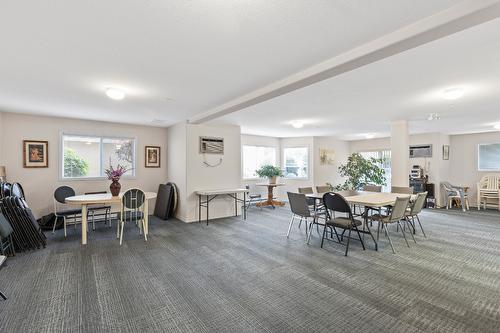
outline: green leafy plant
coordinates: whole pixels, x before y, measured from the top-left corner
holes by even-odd
[[[379,166],[384,162],[382,159],[377,159],[373,158],[367,159],[358,153],[354,153],[348,157],[347,163],[340,165],[339,172],[341,176],[347,178],[343,184],[335,187],[336,190],[344,190],[359,189],[364,185],[368,184],[381,185],[385,185],[386,181],[384,169]]]
[[[89,169],[89,163],[83,158],[78,155],[73,149],[69,148],[64,148],[64,177],[82,177],[87,176]]]
[[[257,170],[256,171],[257,175],[262,178],[266,177],[269,178],[281,176],[283,175],[283,173],[281,169],[272,165],[263,165]]]

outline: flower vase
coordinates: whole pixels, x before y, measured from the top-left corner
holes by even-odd
[[[110,187],[110,191],[113,197],[115,197],[119,195],[121,189],[121,185],[118,181],[117,179],[113,179],[111,184]]]

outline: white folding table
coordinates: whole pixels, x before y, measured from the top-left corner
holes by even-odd
[[[199,190],[195,192],[198,196],[198,222],[201,222],[201,215],[202,207],[206,208],[206,220],[207,226],[209,223],[209,203],[214,199],[219,196],[224,195],[228,196],[234,199],[235,207],[235,216],[239,215],[238,214],[238,201],[243,203],[242,210],[243,208],[243,219],[246,220],[246,194],[248,193],[248,189],[244,188],[234,188],[232,189],[206,190]],[[243,193],[243,199],[238,198],[238,194]],[[205,198],[205,201],[202,199]]]

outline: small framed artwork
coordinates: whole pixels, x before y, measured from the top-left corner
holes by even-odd
[[[161,147],[157,146],[146,146],[145,149],[145,167],[148,168],[160,168],[161,152]]]
[[[23,164],[24,168],[48,168],[48,141],[23,140]]]
[[[443,160],[449,160],[449,145],[443,145],[443,149],[442,156]]]
[[[321,148],[320,147],[319,155],[320,161],[320,165],[334,165],[335,151],[331,149]]]

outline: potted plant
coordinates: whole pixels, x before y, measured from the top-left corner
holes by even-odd
[[[120,192],[121,188],[121,183],[120,185],[119,181],[122,175],[126,173],[130,169],[127,169],[119,164],[118,165],[115,170],[112,165],[107,169],[105,171],[106,176],[107,174],[108,180],[109,180],[113,181],[112,182],[110,186],[110,191],[113,197],[114,196],[118,196]]]
[[[361,189],[365,184],[386,185],[385,171],[380,166],[385,160],[372,158],[368,159],[364,158],[360,153],[354,153],[348,157],[347,163],[340,165],[339,172],[341,176],[347,178],[343,184],[335,187],[336,190],[356,190]]]
[[[271,184],[275,184],[278,177],[283,175],[282,170],[278,167],[276,167],[272,165],[263,165],[257,170],[256,171],[259,177],[263,178],[267,177],[269,179],[269,183]]]

